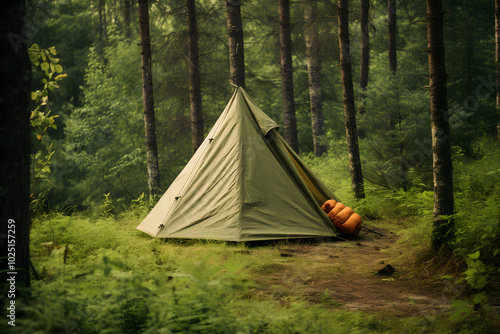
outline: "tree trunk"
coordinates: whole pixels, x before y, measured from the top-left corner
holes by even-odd
[[[157,196],[161,195],[159,169],[156,137],[153,92],[152,65],[151,58],[151,52],[149,28],[149,19],[148,0],[139,0],[139,20],[141,52],[141,65],[142,73],[143,97],[146,149],[147,155],[148,182],[151,201],[155,201]]]
[[[353,190],[356,198],[363,198],[365,197],[361,164],[358,141],[356,121],[356,115],[352,77],[351,58],[350,56],[349,41],[348,0],[339,0],[338,5],[338,26],[341,76],[343,91],[344,115],[349,157],[349,167],[352,185]]]
[[[29,266],[30,260],[30,247],[29,234],[31,222],[29,211],[30,177],[30,114],[29,110],[31,71],[31,65],[28,55],[27,46],[23,39],[27,37],[23,32],[26,9],[26,1],[10,1],[3,4],[0,23],[1,47],[0,74],[2,78],[0,105],[0,131],[3,139],[0,145],[0,155],[2,159],[0,166],[0,213],[1,217],[0,228],[0,284],[2,300],[6,297],[12,302],[21,295],[20,288],[30,286]],[[15,289],[15,296],[9,296],[11,289]]]
[[[293,77],[292,54],[290,22],[290,9],[289,0],[279,0],[280,30],[280,48],[281,70],[282,98],[283,103],[284,125],[284,131],[285,139],[293,150],[298,153],[299,150],[294,99]]]
[[[131,29],[130,24],[131,20],[130,15],[131,17],[131,7],[132,5],[130,0],[123,0],[122,6],[123,10],[123,23],[125,30],[125,36],[130,39],[131,37]]]
[[[315,0],[306,0],[304,9],[305,27],[306,57],[308,72],[311,115],[313,137],[314,153],[318,157],[323,155],[327,152],[327,147],[321,143],[321,137],[324,136],[324,119],[321,92],[320,73],[319,44],[318,30],[316,21],[317,17],[317,9]]]
[[[397,69],[397,65],[396,42],[396,0],[388,0],[388,40],[389,62],[389,67],[392,73],[396,75]]]
[[[107,43],[107,26],[106,11],[106,7],[105,0],[98,0],[99,25],[99,33],[100,41],[104,47]]]
[[[199,64],[198,35],[198,29],[196,19],[195,0],[187,0],[188,40],[188,64],[189,68],[190,106],[191,133],[193,152],[195,152],[204,140],[203,129],[202,100],[201,95],[200,73]]]
[[[495,49],[496,71],[497,76],[496,81],[497,82],[496,89],[497,126],[497,141],[500,141],[500,0],[495,0],[495,45],[496,45]]]
[[[227,21],[227,25],[229,44],[230,72],[230,82],[234,85],[245,88],[245,74],[244,53],[243,32],[241,14],[240,8],[241,0],[226,0]]]
[[[434,207],[433,218],[434,224],[432,240],[433,249],[437,251],[453,239],[452,228],[453,220],[448,218],[454,213],[452,167],[450,137],[450,130],[448,120],[447,87],[447,79],[445,63],[445,52],[443,38],[443,12],[441,0],[427,0],[427,28],[430,102],[433,157],[434,199]]]
[[[369,0],[361,0],[361,24],[360,22],[361,30],[361,49],[360,72],[360,105],[358,111],[362,116],[366,111],[363,105],[363,102],[366,96],[366,90],[368,81],[369,69],[369,9],[370,5]]]

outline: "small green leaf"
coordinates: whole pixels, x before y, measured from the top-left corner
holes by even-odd
[[[475,295],[474,295],[473,299],[473,303],[476,304],[486,303],[488,300],[488,299],[485,293],[479,293]]]
[[[45,60],[41,65],[41,69],[46,72],[48,72],[49,68],[49,62],[48,64]]]
[[[474,253],[470,254],[469,253],[469,258],[474,259],[478,259],[480,255],[480,251],[479,250]]]
[[[63,69],[63,67],[61,65],[57,64],[55,65],[54,66],[55,72],[60,73],[62,73]]]

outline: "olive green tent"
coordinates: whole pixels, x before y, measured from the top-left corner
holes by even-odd
[[[236,89],[229,103],[202,144],[150,213],[137,228],[146,233],[159,238],[187,238],[244,241],[315,237],[320,236],[335,236],[337,231],[320,207],[327,199],[337,199],[312,172],[277,132],[278,125],[262,111],[241,87]]]

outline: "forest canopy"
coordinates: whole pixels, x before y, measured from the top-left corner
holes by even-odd
[[[67,78],[60,82],[60,88],[50,92],[49,101],[57,129],[49,129],[43,143],[46,152],[52,150],[50,182],[40,183],[32,192],[47,199],[47,205],[58,210],[78,205],[78,209],[89,208],[108,194],[118,203],[126,205],[147,191],[138,21],[136,4],[132,1],[102,1],[77,0],[67,1],[35,2],[31,16],[41,12],[44,16],[32,32],[31,39],[43,48],[55,47]],[[367,111],[358,117],[364,176],[371,185],[392,189],[408,189],[415,186],[432,189],[430,166],[432,158],[430,153],[429,96],[426,88],[428,72],[426,54],[425,5],[413,2],[397,2],[397,75],[391,75],[388,58],[386,1],[372,1],[369,13],[370,54],[369,75],[365,99],[355,101]],[[452,147],[474,160],[481,156],[480,142],[496,136],[493,16],[488,2],[445,1],[445,42]],[[188,43],[185,2],[180,1],[155,1],[149,5],[157,139],[162,192],[166,189],[191,156],[187,49]],[[241,7],[245,50],[246,89],[260,107],[282,126],[283,122],[280,79],[278,2],[244,1]],[[196,0],[201,89],[205,134],[229,101],[232,88],[228,83],[229,67],[225,2]],[[328,154],[343,154],[345,150],[336,12],[337,4],[330,1],[317,1],[318,16],[314,24],[318,28],[321,88],[325,125],[321,140],[328,148]],[[294,95],[300,153],[306,155],[313,151],[313,144],[305,51],[303,3],[292,2],[290,8]],[[355,1],[350,6],[350,48],[355,94],[359,97],[360,29],[360,9]],[[43,75],[40,71],[34,74],[33,90],[39,89]]]

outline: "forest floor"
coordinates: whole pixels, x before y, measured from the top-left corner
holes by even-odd
[[[488,300],[494,312],[483,315],[473,311],[468,302],[471,293],[459,279],[464,268],[460,261],[440,264],[439,257],[425,258],[423,249],[415,239],[409,242],[402,221],[383,221],[383,228],[370,226],[375,233],[363,229],[356,240],[285,240],[263,243],[234,243],[193,240],[165,240],[152,238],[135,229],[139,218],[117,219],[90,219],[84,216],[55,215],[35,222],[32,232],[32,259],[42,279],[33,282],[44,311],[24,317],[23,327],[44,328],[48,318],[55,332],[60,332],[61,325],[76,324],[82,328],[95,321],[93,311],[106,314],[106,319],[92,326],[108,328],[107,318],[115,319],[117,332],[134,319],[152,320],[173,304],[165,302],[181,295],[179,313],[187,317],[171,318],[170,326],[196,326],[192,319],[205,319],[207,309],[220,321],[227,321],[228,326],[238,319],[238,325],[256,332],[268,328],[271,333],[290,333],[290,328],[299,327],[306,332],[412,333],[417,332],[441,333],[449,331],[465,333],[498,333],[500,289],[489,291]],[[123,315],[124,296],[132,301],[148,298],[148,312],[140,308]],[[86,305],[89,300],[93,303],[86,318],[80,317],[80,306],[75,310],[72,305]],[[328,329],[309,332],[309,325]],[[383,274],[379,272],[390,265],[395,270]],[[109,290],[94,289],[102,284],[113,288]],[[460,309],[453,301],[466,303]],[[63,313],[68,315],[62,320],[55,320]],[[469,316],[464,320],[464,310],[469,310]],[[109,312],[110,305],[118,305]]]
[[[464,297],[465,287],[457,284],[452,279],[437,279],[423,274],[415,275],[413,266],[401,257],[395,245],[398,236],[387,230],[373,228],[377,234],[364,229],[356,240],[323,242],[324,243],[295,243],[278,246],[280,256],[273,263],[259,268],[252,278],[258,285],[252,292],[258,296],[280,300],[281,304],[285,306],[295,299],[304,298],[311,304],[321,304],[326,307],[351,311],[358,310],[369,313],[380,312],[405,317],[435,316],[450,310],[451,302],[456,298]],[[259,252],[250,248],[250,252]]]

